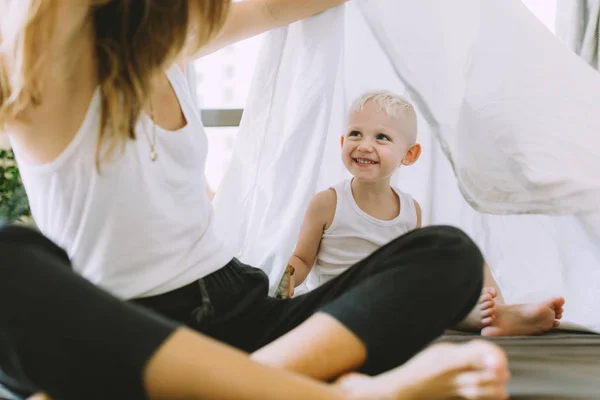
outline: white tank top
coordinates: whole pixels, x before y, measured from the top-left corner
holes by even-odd
[[[306,281],[306,290],[312,290],[344,272],[349,268],[392,240],[416,228],[417,220],[416,208],[411,196],[392,187],[400,199],[400,214],[392,220],[387,221],[377,219],[362,211],[354,199],[351,187],[351,180],[346,180],[333,187],[337,197],[335,215],[330,227],[324,232],[315,263]]]
[[[156,146],[158,157],[155,162],[150,161],[150,140],[152,121],[143,113],[136,127],[137,140],[127,142],[124,154],[114,161],[103,163],[99,175],[95,166],[95,153],[101,107],[100,92],[96,91],[77,135],[58,158],[49,164],[31,165],[15,151],[36,224],[42,232],[66,250],[73,261],[74,270],[93,283],[124,299],[161,294],[181,287],[220,269],[233,258],[232,252],[226,250],[216,236],[212,223],[213,209],[208,197],[204,173],[207,153],[207,140],[203,126],[188,87],[185,74],[177,65],[166,73],[177,96],[187,122],[185,127],[176,131],[166,131],[157,126]]]

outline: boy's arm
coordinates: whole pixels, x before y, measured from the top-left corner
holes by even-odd
[[[316,194],[310,204],[304,219],[295,251],[289,261],[289,263],[294,269],[293,278],[294,286],[297,286],[305,280],[315,261],[319,248],[324,230],[330,226],[335,213],[336,203],[337,198],[334,190],[329,189]]]
[[[417,229],[421,228],[422,224],[422,210],[419,203],[415,200],[412,201],[414,201],[415,209],[416,209],[417,223],[415,229]]]

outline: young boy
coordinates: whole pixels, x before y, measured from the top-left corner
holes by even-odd
[[[391,175],[400,167],[414,165],[421,153],[421,147],[417,142],[417,124],[416,114],[411,104],[401,97],[385,92],[365,94],[354,103],[350,111],[347,132],[342,138],[342,161],[353,177],[315,195],[310,204],[303,223],[297,245],[278,291],[279,297],[290,297],[294,295],[294,288],[305,282],[300,291],[309,291],[336,277],[352,266],[395,238],[421,226],[421,209],[418,202],[409,195],[390,185]],[[521,335],[541,333],[559,325],[559,320],[562,316],[564,299],[554,298],[537,304],[502,305],[501,296],[486,264],[486,282],[478,305],[458,328],[466,330],[480,330],[483,335],[493,336],[506,335]]]

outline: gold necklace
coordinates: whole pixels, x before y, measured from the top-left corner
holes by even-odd
[[[152,127],[152,137],[148,138],[150,146],[150,161],[155,162],[158,156],[156,149],[156,136],[157,138],[156,129],[156,124],[154,120],[154,111],[152,103],[152,101],[150,101],[150,115]],[[146,131],[146,135],[148,136],[148,134]]]

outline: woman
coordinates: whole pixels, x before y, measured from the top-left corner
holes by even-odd
[[[483,261],[478,248],[460,231],[447,227],[426,228],[397,239],[335,280],[308,295],[290,300],[278,300],[267,297],[267,279],[262,271],[242,264],[218,241],[211,224],[212,211],[203,177],[207,142],[181,67],[186,61],[227,44],[303,18],[340,4],[344,0],[250,0],[230,5],[228,0],[0,0],[2,11],[0,69],[0,124],[11,136],[36,223],[44,234],[67,250],[68,256],[45,238],[22,228],[8,228],[1,231],[0,244],[7,259],[0,272],[0,312],[5,323],[0,329],[6,354],[0,361],[4,384],[28,394],[41,389],[57,399],[278,398],[284,386],[288,398],[329,398],[503,398],[507,372],[503,354],[492,345],[476,343],[463,348],[432,348],[397,370],[384,372],[406,361],[446,329],[464,318],[475,304],[481,290]],[[257,365],[231,349],[192,332],[189,328],[250,353],[254,362],[291,371],[279,372]],[[332,381],[352,370],[378,377],[354,376],[338,381],[335,388],[316,383],[307,378]]]

